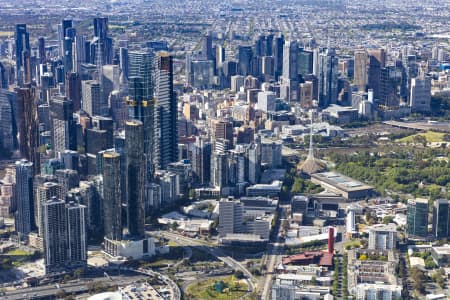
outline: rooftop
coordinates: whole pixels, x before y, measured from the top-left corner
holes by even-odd
[[[333,254],[327,252],[319,251],[308,251],[306,252],[305,252],[283,258],[282,261],[283,264],[308,264],[315,263],[319,265],[320,266],[324,266],[331,267],[333,264]]]
[[[311,177],[312,177],[345,191],[349,192],[354,191],[373,189],[373,187],[361,182],[336,172],[325,172],[321,173],[312,174]]]

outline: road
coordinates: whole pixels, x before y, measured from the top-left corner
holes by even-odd
[[[135,271],[154,277],[157,277],[170,287],[171,291],[171,296],[172,294],[171,300],[180,300],[181,298],[181,293],[180,289],[176,283],[166,275],[156,272],[155,272],[150,269],[139,269]]]
[[[272,235],[271,239],[276,241],[269,243],[266,256],[266,273],[262,285],[262,290],[261,299],[266,300],[270,299],[270,293],[272,285],[273,275],[275,271],[276,266],[280,263],[284,252],[284,246],[281,242],[280,234],[281,232],[280,219],[287,219],[286,210],[280,205],[279,212],[279,216],[277,224],[275,225],[274,236]]]
[[[256,284],[255,286],[256,279],[246,267],[239,262],[228,256],[220,249],[216,247],[214,247],[209,243],[202,241],[190,238],[171,232],[160,232],[159,234],[165,238],[177,242],[182,242],[188,246],[197,246],[197,249],[204,252],[209,253],[235,270],[241,270],[247,278],[247,282],[251,293],[256,289]]]
[[[138,274],[134,276],[126,275],[128,276],[111,276],[111,279],[103,277],[104,278],[96,278],[89,281],[85,280],[76,281],[70,282],[64,284],[60,284],[58,289],[55,284],[48,285],[21,289],[15,291],[7,292],[1,298],[5,300],[24,299],[36,299],[48,297],[55,295],[60,291],[63,290],[68,294],[85,292],[90,289],[86,286],[90,283],[102,283],[108,286],[122,286],[131,284],[141,279],[146,279],[147,276]]]

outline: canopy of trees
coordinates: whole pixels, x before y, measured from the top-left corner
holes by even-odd
[[[448,149],[419,149],[407,148],[397,152],[383,153],[376,153],[362,152],[354,154],[341,154],[335,153],[331,154],[331,158],[336,164],[336,170],[350,177],[364,181],[374,186],[379,193],[384,194],[387,190],[397,192],[408,193],[418,196],[428,196],[434,199],[445,195],[441,195],[442,187],[450,188],[450,164],[444,160],[437,160],[434,158],[444,155],[448,157],[449,153]]]

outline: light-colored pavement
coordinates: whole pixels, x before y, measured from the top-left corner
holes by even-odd
[[[235,270],[240,270],[246,275],[249,288],[251,292],[255,291],[256,287],[255,283],[256,279],[246,267],[239,262],[228,256],[220,249],[212,246],[214,244],[190,238],[171,232],[160,232],[159,234],[164,237],[175,242],[180,241],[187,245],[197,246],[199,250],[204,252],[209,253]]]

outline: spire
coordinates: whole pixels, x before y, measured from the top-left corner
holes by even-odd
[[[309,152],[307,157],[305,161],[303,161],[300,166],[299,164],[298,170],[302,172],[310,175],[311,174],[323,171],[325,168],[324,164],[319,160],[314,159],[313,142],[313,112],[314,111],[310,110],[311,116],[310,138],[309,148]]]

